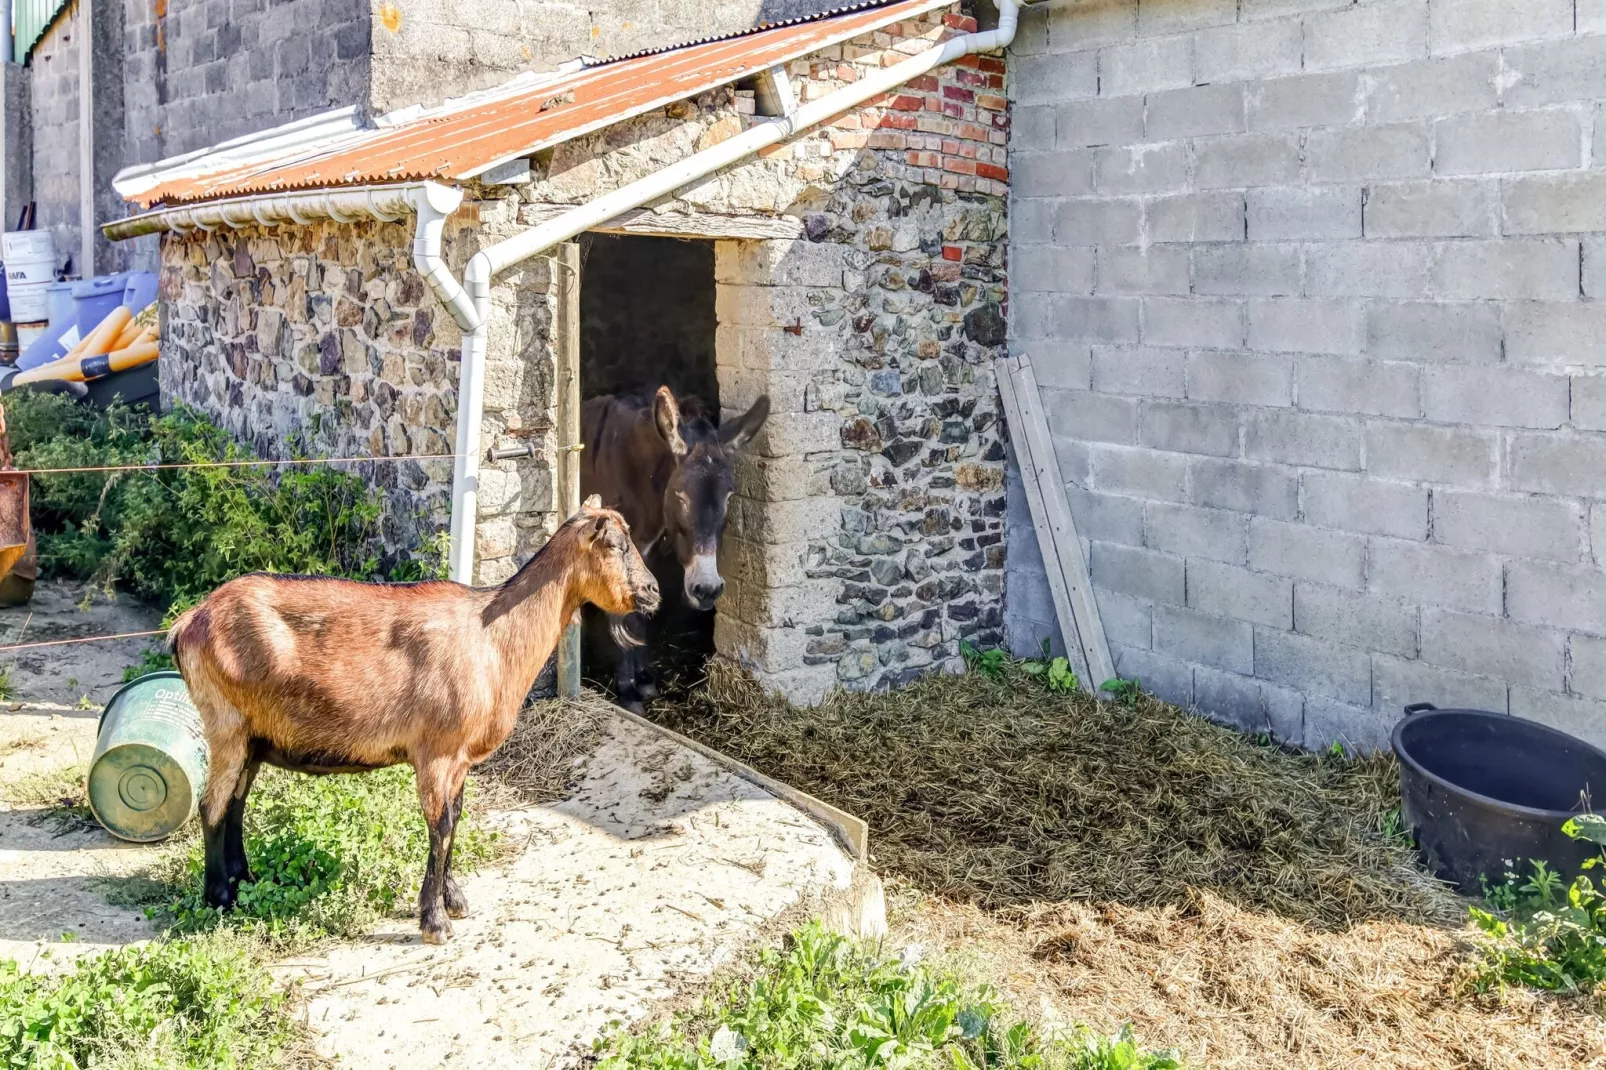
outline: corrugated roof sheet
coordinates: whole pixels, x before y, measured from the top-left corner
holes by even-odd
[[[431,179],[453,181],[471,178],[500,163],[525,156],[677,100],[685,99],[901,20],[947,5],[952,0],[900,0],[891,4],[604,63],[547,79],[514,81],[507,92],[476,94],[460,107],[444,108],[392,126],[362,131],[243,164],[236,159],[209,170],[201,159],[129,197],[144,208],[298,189]]]

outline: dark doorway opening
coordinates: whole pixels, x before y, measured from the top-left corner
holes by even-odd
[[[716,329],[713,242],[653,237],[588,234],[581,236],[580,387],[583,400],[608,394],[650,393],[665,384],[681,399],[696,398],[713,421],[718,423],[719,399],[715,349]],[[647,624],[648,655],[661,689],[667,692],[687,687],[702,678],[704,664],[713,651],[714,613],[690,609],[683,596],[683,571],[672,550],[661,539],[646,557],[664,593],[663,607]],[[588,682],[613,689],[618,649],[607,635],[606,618],[592,611],[586,617],[582,668]]]

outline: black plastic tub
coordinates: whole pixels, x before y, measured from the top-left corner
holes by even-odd
[[[1606,804],[1606,752],[1568,734],[1531,720],[1479,710],[1443,709],[1425,703],[1408,706],[1392,734],[1392,746],[1400,761],[1402,816],[1427,866],[1466,895],[1480,895],[1485,877],[1491,885],[1502,880],[1509,869],[1527,875],[1530,861],[1542,860],[1570,880],[1599,848],[1567,836],[1560,827],[1577,813]]]

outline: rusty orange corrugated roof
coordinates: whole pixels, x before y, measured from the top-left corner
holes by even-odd
[[[298,189],[431,179],[456,180],[468,179],[499,163],[518,158],[678,100],[682,100],[890,24],[948,5],[952,0],[901,0],[892,4],[592,66],[500,95],[433,113],[393,127],[363,131],[319,146],[207,172],[194,166],[130,197],[144,208]]]

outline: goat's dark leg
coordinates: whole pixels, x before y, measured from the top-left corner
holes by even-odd
[[[425,944],[443,944],[452,938],[452,928],[445,908],[444,891],[455,822],[453,801],[466,773],[466,763],[454,757],[442,756],[416,762],[415,767],[422,811],[429,832],[430,848],[419,899],[421,937]]]
[[[442,896],[445,909],[449,918],[463,918],[470,912],[466,899],[451,872],[452,856],[455,849],[455,833],[457,825],[461,818],[464,799],[464,787],[460,785],[452,804],[452,836],[447,848],[447,854]]]
[[[225,813],[224,854],[224,868],[229,884],[237,889],[240,883],[251,883],[255,880],[251,873],[243,841],[243,820],[247,799],[261,763],[260,747],[253,744],[249,751],[244,767],[239,776]]]
[[[203,884],[205,903],[220,910],[234,907],[237,884],[231,877],[228,847],[228,813],[247,762],[247,742],[241,735],[214,736],[209,733],[209,780],[199,807],[205,855]]]

